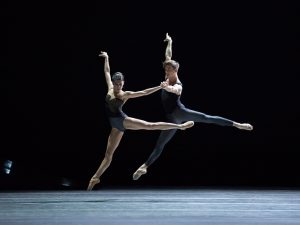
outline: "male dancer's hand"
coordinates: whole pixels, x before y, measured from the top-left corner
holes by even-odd
[[[165,42],[172,42],[172,38],[167,34],[169,33],[166,33],[166,37],[164,41]]]
[[[107,52],[101,51],[101,54],[99,54],[99,58],[100,57],[108,58]]]

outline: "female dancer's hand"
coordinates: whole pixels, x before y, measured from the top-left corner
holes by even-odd
[[[163,83],[162,81],[160,85],[162,89],[166,88],[169,84],[167,81],[163,81]]]
[[[101,54],[98,55],[101,57],[108,58],[107,52],[101,51]]]

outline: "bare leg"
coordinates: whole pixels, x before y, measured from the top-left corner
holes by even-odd
[[[169,123],[165,122],[149,122],[142,120],[130,117],[126,117],[126,118],[123,123],[123,124],[126,129],[137,130],[143,129],[146,130],[162,130],[179,129],[183,130],[191,127],[195,124],[194,123],[193,121],[189,121],[182,124]]]
[[[92,190],[95,185],[100,182],[100,177],[105,171],[109,166],[112,160],[113,155],[120,142],[124,132],[118,130],[114,128],[112,128],[111,132],[108,139],[107,147],[104,159],[102,161],[98,169],[90,181],[87,189],[88,191]]]

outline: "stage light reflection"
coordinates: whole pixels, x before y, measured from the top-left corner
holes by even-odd
[[[70,179],[66,178],[62,178],[61,181],[61,185],[67,187],[73,186],[72,185],[72,183]]]
[[[12,169],[13,163],[11,160],[4,160],[3,167],[3,172],[6,174],[10,174]]]

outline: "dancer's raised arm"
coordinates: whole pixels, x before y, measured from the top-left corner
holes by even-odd
[[[167,42],[167,47],[165,53],[165,61],[167,61],[171,60],[172,56],[172,40],[170,36],[169,37],[168,33],[166,33],[166,37],[164,41]]]
[[[105,76],[108,89],[109,90],[113,88],[113,84],[111,80],[110,69],[109,62],[109,58],[106,52],[101,51],[101,54],[99,54],[100,57],[104,57],[105,60],[104,65],[104,72]]]

